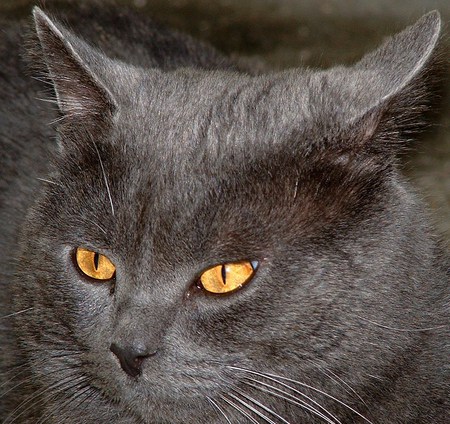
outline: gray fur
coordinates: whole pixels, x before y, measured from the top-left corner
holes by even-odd
[[[241,69],[208,46],[128,13],[94,12],[84,6],[69,21],[74,31],[35,8],[35,32],[29,36],[27,57],[40,81],[28,77],[18,53],[20,26],[11,24],[1,36],[0,103],[0,259],[1,353],[0,419],[6,423],[116,423],[123,424],[260,422],[307,423],[446,423],[449,406],[449,265],[419,199],[397,170],[396,157],[406,139],[422,125],[421,113],[426,109],[433,80],[441,18],[434,11],[352,66],[319,71],[297,69],[258,76]],[[246,259],[260,261],[255,278],[241,290],[226,296],[209,296],[195,286],[201,272],[214,264]],[[107,254],[118,267],[114,284],[88,282],[74,266],[73,251],[79,245]],[[139,343],[157,354],[144,360],[141,376],[130,378],[110,350],[111,343]]]

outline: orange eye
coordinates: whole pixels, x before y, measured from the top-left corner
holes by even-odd
[[[76,253],[76,258],[78,266],[83,273],[90,277],[94,279],[101,280],[109,280],[114,277],[115,271],[116,269],[113,263],[105,256],[96,252],[83,248],[78,247]]]
[[[247,260],[242,262],[228,263],[217,265],[203,272],[200,278],[201,286],[207,291],[211,293],[219,293],[217,294],[229,293],[240,288],[248,282],[249,282],[254,275],[258,264],[256,261],[248,262]]]

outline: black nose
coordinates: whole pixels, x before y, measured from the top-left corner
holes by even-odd
[[[149,353],[146,349],[140,348],[133,346],[120,347],[116,344],[112,342],[110,349],[116,356],[119,360],[120,364],[122,368],[126,373],[132,377],[135,377],[141,374],[142,363],[144,359],[155,354],[156,352]]]

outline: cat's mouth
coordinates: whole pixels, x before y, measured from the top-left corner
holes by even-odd
[[[137,421],[146,423],[163,422],[167,417],[168,407],[173,413],[171,423],[182,423],[189,419],[193,419],[192,415],[194,411],[205,410],[210,412],[199,416],[198,421],[210,413],[214,417],[216,413],[211,407],[209,399],[219,397],[227,390],[224,386],[225,379],[215,364],[202,364],[181,367],[180,364],[163,367],[155,363],[151,367],[147,364],[139,375],[132,377],[122,370],[119,364],[115,363],[115,371],[106,370],[101,379],[96,378],[95,383],[107,399],[117,403],[120,408],[135,417]]]
[[[133,368],[127,369],[133,365],[127,364],[123,367],[118,358],[111,354],[111,364],[101,370],[96,366],[100,379],[96,383],[109,397],[122,400],[128,403],[142,402],[145,398],[148,402],[168,402],[181,395],[185,401],[189,399],[193,402],[206,396],[222,391],[225,380],[224,374],[215,362],[204,361],[195,363],[177,358],[164,357],[163,354],[147,358],[142,361],[139,373]]]

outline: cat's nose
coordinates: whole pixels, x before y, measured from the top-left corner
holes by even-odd
[[[144,348],[130,345],[130,346],[121,347],[114,343],[111,343],[110,349],[113,353],[119,360],[120,364],[122,368],[126,373],[132,377],[135,377],[141,374],[141,370],[143,361],[147,358],[155,354],[157,352],[150,352]]]

